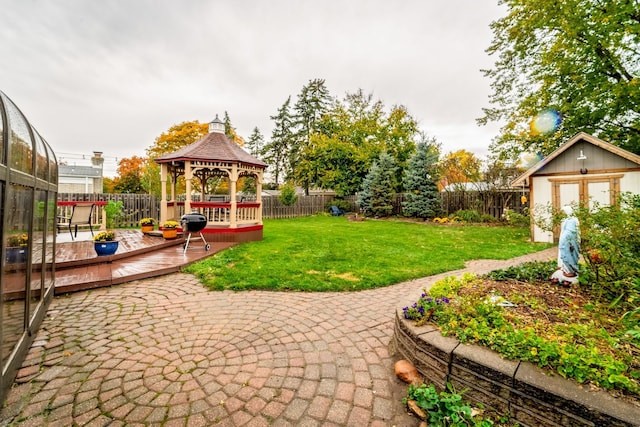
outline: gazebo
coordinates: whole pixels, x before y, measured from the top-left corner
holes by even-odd
[[[159,157],[154,160],[161,166],[161,202],[160,223],[170,220],[179,221],[183,214],[199,213],[207,217],[207,227],[202,231],[207,241],[234,241],[239,242],[261,240],[263,234],[261,193],[264,171],[268,165],[245,151],[226,137],[224,123],[216,117],[209,125],[209,133],[199,140],[170,154]],[[255,197],[238,196],[238,181],[244,177],[255,179]],[[207,194],[208,183],[217,178],[226,179],[228,184],[227,195]],[[185,177],[185,191],[184,200],[177,200],[176,186],[180,176]]]

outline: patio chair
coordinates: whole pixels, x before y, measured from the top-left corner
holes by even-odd
[[[58,216],[57,228],[59,233],[62,228],[68,227],[73,241],[76,236],[77,238],[78,225],[88,225],[92,236],[93,236],[92,223],[92,215],[95,204],[77,204],[73,206],[71,216],[67,217],[63,216]],[[72,225],[75,230],[75,236],[72,230]]]
[[[341,216],[345,214],[344,210],[341,209],[334,205],[332,206],[331,207],[331,212],[332,216]]]

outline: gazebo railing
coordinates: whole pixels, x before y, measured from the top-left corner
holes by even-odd
[[[231,203],[223,202],[191,202],[191,211],[199,213],[203,215],[207,218],[207,226],[232,226],[231,209]],[[260,222],[259,217],[260,202],[239,202],[236,206],[235,225],[257,224]],[[178,219],[182,217],[185,213],[185,202],[173,202],[167,202],[167,209],[168,217]]]
[[[211,202],[191,202],[192,213],[195,210],[206,217],[208,225],[229,225],[231,222],[230,212],[231,208],[231,203]]]
[[[258,215],[260,207],[260,203],[254,202],[242,202],[237,204],[236,219],[236,223],[241,225],[246,224],[255,224],[259,222]]]

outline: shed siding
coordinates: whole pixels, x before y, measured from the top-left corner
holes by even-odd
[[[630,192],[634,194],[640,194],[640,171],[635,171],[626,173],[625,174],[624,178],[621,179],[620,184],[620,192]]]
[[[570,147],[564,152],[537,173],[546,175],[564,173],[568,171],[573,171],[578,172],[581,168],[586,168],[589,172],[628,169],[633,169],[639,167],[635,163],[590,143],[581,141]],[[581,149],[587,160],[581,161],[577,160]]]
[[[546,177],[541,177],[531,176],[531,200],[533,208],[533,216],[536,220],[540,219],[544,221],[549,219],[548,212],[548,207],[552,205],[551,192],[549,188],[550,184]],[[553,233],[542,230],[539,226],[534,224],[533,229],[533,240],[536,242],[553,242]]]

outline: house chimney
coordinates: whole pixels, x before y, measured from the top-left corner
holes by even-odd
[[[93,157],[91,158],[91,162],[94,168],[95,167],[101,169],[103,168],[104,160],[102,156],[103,153],[98,151],[93,151]]]
[[[102,156],[103,153],[99,151],[93,151],[93,155],[91,159],[92,167],[100,171],[99,177],[94,178],[93,193],[102,193],[104,184],[103,179],[103,171],[104,159]]]

